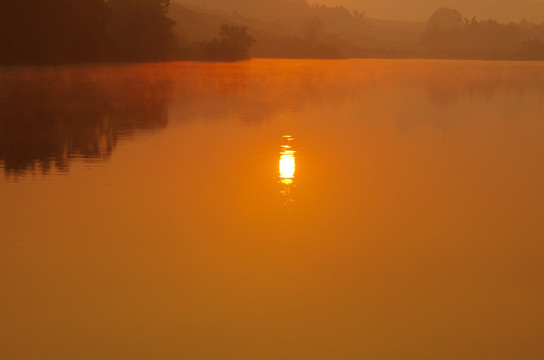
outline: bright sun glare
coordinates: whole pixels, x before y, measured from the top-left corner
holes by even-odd
[[[281,183],[288,185],[292,183],[294,178],[295,172],[295,152],[290,145],[282,145],[282,150],[280,154],[279,166],[279,170],[280,178]],[[288,143],[294,139],[290,136],[286,135],[283,137]]]

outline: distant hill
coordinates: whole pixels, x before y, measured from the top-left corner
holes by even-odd
[[[514,23],[502,23],[492,19],[478,19],[471,16],[467,17],[453,8],[440,8],[431,13],[426,22],[381,20],[368,17],[365,13],[355,10],[351,11],[341,6],[310,5],[304,0],[263,0],[257,5],[249,0],[198,0],[199,5],[188,5],[172,4],[170,16],[178,23],[176,30],[186,42],[207,41],[215,37],[221,24],[247,27],[248,32],[256,41],[249,53],[253,57],[286,58],[362,58],[369,57],[392,58],[418,57],[439,58],[500,59],[544,59],[544,24],[533,24],[525,20]],[[454,28],[442,28],[440,21],[453,22]],[[431,19],[438,21],[431,27]],[[229,12],[225,9],[241,9]]]
[[[223,11],[229,13],[236,12],[241,13],[247,16],[256,17],[267,19],[274,18],[291,18],[301,16],[309,7],[308,3],[304,0],[177,0],[176,3],[181,4],[204,7],[211,9]]]
[[[425,23],[388,21],[367,18],[361,13],[349,11],[341,7],[308,6],[304,0],[283,0],[298,5],[298,11],[282,18],[280,13],[277,17],[266,16],[262,18],[244,13],[220,10],[201,6],[181,5],[177,2],[172,5],[170,15],[178,24],[177,29],[180,36],[187,41],[203,41],[213,38],[221,24],[248,26],[249,33],[257,40],[250,54],[255,57],[303,57],[336,58],[377,56],[381,57],[396,56],[413,56],[418,50],[425,27]],[[209,5],[230,6],[221,0],[208,0]],[[278,7],[277,3],[270,1],[270,7]],[[240,0],[235,4],[242,4],[245,0]]]

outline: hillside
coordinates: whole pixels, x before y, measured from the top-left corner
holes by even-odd
[[[221,9],[244,7],[247,1],[241,0],[230,2],[219,0],[209,0],[204,3],[221,7],[217,10],[202,6],[173,4],[170,15],[177,23],[176,31],[185,42],[208,41],[215,37],[221,24],[225,24],[246,27],[248,32],[256,41],[249,55],[255,57],[282,58],[359,58],[372,57],[393,58],[416,57],[470,59],[522,59],[527,60],[544,59],[544,24],[536,24],[523,20],[519,22],[501,23],[493,19],[480,20],[474,17],[466,17],[457,10],[450,8],[440,8],[430,15],[427,22],[396,21],[373,19],[358,11],[350,11],[341,6],[308,5],[305,0],[263,0],[262,5],[270,10],[266,16],[258,17],[257,7],[248,6],[247,12],[227,11]],[[283,3],[294,11],[280,12]]]
[[[257,40],[250,54],[255,57],[279,57],[288,58],[295,57],[338,58],[376,56],[404,56],[416,54],[425,28],[425,23],[387,21],[367,18],[362,14],[350,12],[343,8],[317,7],[308,7],[289,18],[262,19],[254,16],[243,15],[237,12],[230,12],[215,10],[200,6],[183,6],[179,4],[172,4],[170,15],[178,24],[176,30],[181,38],[188,42],[209,40],[215,36],[220,25],[225,24],[247,26],[250,34]]]

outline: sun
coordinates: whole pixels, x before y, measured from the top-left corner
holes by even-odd
[[[282,145],[282,150],[280,154],[279,167],[279,173],[280,181],[284,184],[288,185],[292,183],[294,179],[296,169],[295,152],[290,145]],[[284,140],[291,141],[294,139],[290,136],[284,136]]]

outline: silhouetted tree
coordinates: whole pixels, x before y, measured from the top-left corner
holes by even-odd
[[[167,16],[171,0],[108,0],[112,15],[109,27],[109,34],[111,39],[110,50],[117,60],[162,60],[170,58],[174,54],[177,45],[173,30],[175,22]]]
[[[354,10],[353,11],[353,19],[357,21],[363,20],[365,17],[365,13],[360,11],[356,9]]]
[[[322,35],[324,26],[322,21],[318,17],[314,17],[309,20],[303,23],[304,39],[305,40],[313,43],[317,42]]]
[[[450,8],[440,8],[434,12],[427,22],[427,31],[458,31],[463,23],[463,16],[457,10]]]
[[[470,21],[462,16],[458,11],[447,8],[440,8],[429,18],[423,40],[433,56],[459,58],[500,59],[512,59],[516,58],[529,59],[535,59],[539,57],[539,42],[531,39],[539,34],[539,26],[533,25],[524,20],[517,24],[515,23],[502,24],[495,20],[491,19],[479,21],[474,18]]]
[[[216,38],[205,45],[205,49],[207,60],[234,61],[247,59],[250,57],[249,52],[249,48],[255,43],[255,39],[247,33],[247,27],[243,26],[221,24],[219,38]]]
[[[71,34],[71,39],[67,46],[75,61],[87,61],[102,60],[107,57],[106,48],[107,25],[110,18],[110,10],[107,4],[102,0],[79,0],[71,2],[73,8],[72,15],[66,20],[70,22],[67,34]]]
[[[544,60],[544,42],[539,39],[535,37],[535,38],[523,42],[520,52],[520,56],[525,59],[534,60]]]
[[[0,4],[0,63],[54,63],[124,60],[136,61],[143,60],[161,60],[174,55],[176,48],[176,41],[172,29],[175,23],[167,16],[170,0],[2,0]]]
[[[108,14],[107,4],[102,0],[81,0],[77,1],[55,0],[5,0],[0,2],[0,62],[7,63],[50,63],[80,61],[84,60],[88,61],[97,60],[101,55],[100,47],[104,42],[104,32]]]
[[[308,14],[305,18],[311,18],[309,17],[317,18],[323,25],[323,27],[334,31],[349,31],[350,29],[359,28],[364,22],[364,13],[360,13],[356,10],[351,12],[342,6],[331,7],[323,5],[314,5],[309,8]]]
[[[426,44],[439,53],[448,56],[455,52],[458,44],[457,43],[463,22],[463,16],[456,10],[449,8],[440,8],[434,12],[427,22],[424,38]]]

